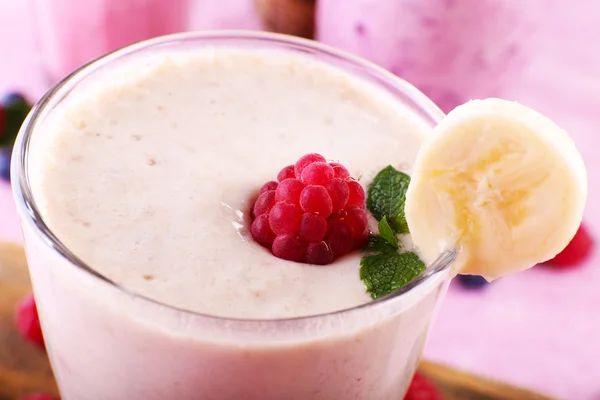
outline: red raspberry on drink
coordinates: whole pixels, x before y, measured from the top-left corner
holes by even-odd
[[[319,265],[331,264],[334,259],[363,246],[369,234],[365,206],[365,192],[361,185],[351,177],[347,169],[339,163],[329,163],[322,155],[312,153],[303,156],[295,164],[284,167],[277,175],[277,181],[270,181],[264,184],[252,209],[253,222],[250,230],[254,239],[261,245],[267,248],[277,257],[287,260]]]

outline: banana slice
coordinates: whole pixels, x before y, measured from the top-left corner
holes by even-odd
[[[479,274],[490,280],[521,270],[550,259],[566,247],[580,225],[587,195],[587,179],[585,166],[579,152],[567,133],[541,114],[517,103],[496,99],[470,101],[450,112],[425,141],[417,156],[406,198],[405,212],[412,238],[425,261],[432,262],[444,249],[457,248],[459,252],[454,268],[454,273]]]

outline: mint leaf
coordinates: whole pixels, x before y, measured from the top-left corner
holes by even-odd
[[[384,296],[405,285],[425,270],[425,265],[414,252],[399,253],[399,241],[396,233],[409,233],[404,211],[407,190],[410,182],[410,177],[390,165],[379,172],[368,189],[367,207],[378,221],[379,235],[370,237],[363,250],[367,254],[361,259],[360,276],[372,298],[375,299]]]
[[[409,231],[404,212],[404,208],[408,186],[410,182],[410,177],[406,174],[399,171],[390,165],[379,172],[368,189],[367,207],[377,220],[381,220],[386,216],[389,220],[390,226],[398,233],[408,233]]]
[[[370,236],[368,241],[363,250],[365,252],[370,254],[374,254],[384,252],[389,252],[389,251],[393,252],[397,251],[397,247],[392,246],[390,243],[380,236]]]
[[[398,239],[390,226],[387,221],[387,217],[384,216],[381,220],[378,225],[379,235],[392,246],[396,249],[398,249]]]
[[[361,261],[360,276],[372,298],[375,299],[384,296],[405,285],[425,270],[425,265],[415,253],[409,252],[400,254],[395,251],[386,251],[364,257]]]

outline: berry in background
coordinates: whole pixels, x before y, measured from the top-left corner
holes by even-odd
[[[418,372],[416,372],[405,396],[403,400],[445,400],[441,394],[437,389],[433,383],[426,377]]]
[[[486,279],[481,276],[477,275],[458,275],[457,279],[460,284],[464,287],[470,289],[479,289],[485,287],[490,283]]]
[[[566,269],[578,266],[588,258],[592,251],[594,242],[586,227],[582,224],[571,241],[564,250],[546,263],[548,266],[558,269]]]
[[[12,150],[9,148],[0,148],[0,179],[10,182],[10,166],[11,156]]]
[[[34,297],[30,294],[18,304],[16,312],[16,325],[17,329],[23,336],[26,339],[32,343],[42,348],[45,348],[44,340],[37,311],[37,309]]]

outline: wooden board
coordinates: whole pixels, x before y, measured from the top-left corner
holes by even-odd
[[[16,400],[22,395],[39,392],[54,394],[58,393],[46,355],[42,350],[24,341],[14,328],[14,310],[19,300],[31,291],[23,247],[17,244],[5,243],[0,242],[0,400]],[[551,400],[550,398],[505,384],[455,370],[451,368],[424,361],[421,365],[421,371],[430,377],[444,394],[446,400]]]
[[[40,392],[58,394],[47,358],[43,350],[25,341],[15,329],[14,310],[18,302],[31,291],[24,251],[21,245],[0,242],[0,400],[15,400],[22,395]]]

